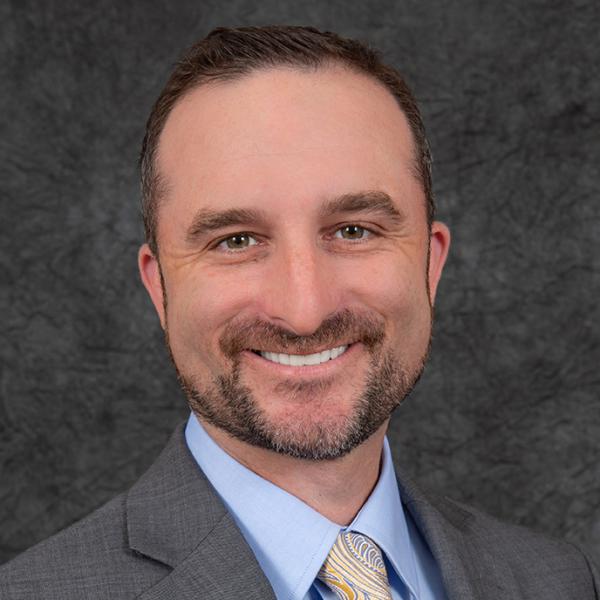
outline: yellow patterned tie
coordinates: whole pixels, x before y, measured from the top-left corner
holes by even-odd
[[[346,531],[339,534],[337,539],[319,573],[318,578],[337,594],[341,600],[392,600],[385,565],[380,549],[371,539],[362,534]]]

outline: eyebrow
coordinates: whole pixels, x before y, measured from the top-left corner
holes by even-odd
[[[320,211],[321,218],[331,217],[341,213],[356,213],[360,212],[379,213],[391,219],[394,224],[401,224],[405,221],[406,217],[395,205],[392,199],[385,191],[366,191],[345,194],[325,202]],[[197,212],[187,231],[186,237],[189,242],[193,242],[204,235],[227,227],[238,226],[254,226],[267,222],[267,217],[265,212],[258,209],[250,209],[233,208],[221,211],[217,211],[210,209],[202,209]]]
[[[255,209],[245,209],[233,208],[222,211],[217,211],[209,209],[202,209],[196,213],[192,222],[188,229],[186,237],[191,242],[206,234],[226,227],[242,225],[247,226],[252,226],[266,221],[266,216],[263,211]]]
[[[354,213],[361,212],[378,213],[391,219],[393,223],[398,225],[404,223],[406,219],[406,215],[397,208],[390,195],[382,191],[366,191],[355,193],[349,193],[333,199],[326,202],[320,212],[322,217],[330,217],[340,213]]]

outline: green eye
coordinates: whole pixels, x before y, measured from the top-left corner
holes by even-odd
[[[336,237],[349,240],[357,240],[362,239],[368,236],[369,232],[364,228],[358,225],[351,224],[342,227],[336,231]]]
[[[238,233],[227,238],[223,240],[219,243],[218,247],[224,250],[229,251],[243,250],[249,247],[257,244],[256,239],[250,235],[246,233]]]

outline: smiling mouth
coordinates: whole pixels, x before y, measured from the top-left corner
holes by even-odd
[[[302,366],[308,366],[319,365],[339,357],[348,349],[349,345],[344,345],[312,354],[303,355],[278,353],[265,351],[259,351],[253,350],[253,352],[259,355],[263,358],[272,362],[284,365],[301,367]]]

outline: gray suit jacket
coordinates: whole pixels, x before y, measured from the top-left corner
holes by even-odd
[[[251,550],[210,484],[199,470],[185,443],[183,429],[180,425],[159,458],[133,487],[81,521],[24,553],[0,569],[0,599],[5,600],[78,600],[121,599],[160,600],[273,599],[274,595]],[[438,562],[450,600],[590,600],[599,598],[600,583],[591,566],[580,551],[568,543],[549,539],[518,527],[505,524],[446,498],[426,496],[408,480],[400,478],[402,500],[421,530]]]

